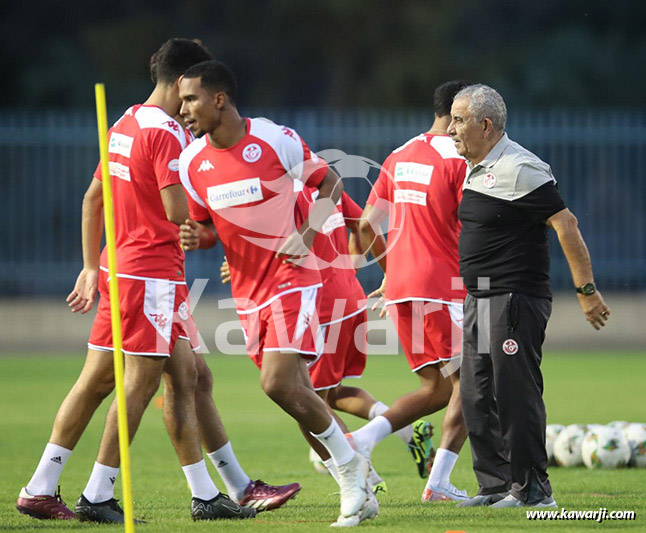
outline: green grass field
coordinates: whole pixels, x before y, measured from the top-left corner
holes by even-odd
[[[261,393],[256,367],[244,357],[207,356],[217,382],[214,394],[236,453],[249,475],[274,483],[298,481],[304,486],[297,499],[278,511],[262,514],[254,521],[231,523],[192,523],[189,511],[190,493],[163,427],[160,409],[150,406],[131,449],[135,515],[149,520],[146,526],[137,526],[137,530],[170,532],[220,530],[243,531],[323,531],[338,516],[338,498],[332,477],[315,474],[308,461],[307,447],[293,422]],[[425,482],[417,476],[412,460],[398,437],[389,437],[374,451],[374,464],[388,483],[389,493],[381,499],[381,516],[359,527],[384,531],[444,532],[450,530],[473,532],[549,530],[553,531],[646,530],[644,494],[646,470],[591,471],[584,468],[566,469],[552,468],[550,473],[557,503],[569,510],[635,510],[638,520],[628,522],[606,521],[600,524],[590,521],[527,521],[524,510],[458,509],[451,503],[421,504],[420,497]],[[40,531],[44,530],[85,531],[122,530],[117,526],[95,526],[77,523],[43,522],[18,514],[14,504],[20,488],[29,480],[49,435],[55,411],[82,367],[83,356],[13,356],[0,357],[0,468],[2,483],[0,487],[0,531]],[[606,423],[617,419],[646,422],[646,412],[643,407],[643,380],[646,373],[646,354],[547,354],[543,362],[549,423]],[[416,378],[409,372],[403,357],[375,356],[370,359],[365,377],[361,381],[352,380],[386,403],[416,386]],[[85,486],[95,458],[108,402],[106,401],[68,462],[61,480],[63,498],[72,506]],[[478,489],[471,468],[469,449],[465,446],[452,477],[454,484],[473,493]],[[361,421],[346,416],[350,428],[358,427]],[[442,418],[440,413],[429,418],[438,427]],[[221,489],[223,485],[214,472],[214,478]]]

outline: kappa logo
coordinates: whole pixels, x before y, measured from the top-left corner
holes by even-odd
[[[483,181],[483,186],[489,189],[493,188],[496,184],[497,180],[495,176],[491,173],[488,173],[484,176]]]
[[[283,126],[282,129],[284,134],[293,139],[296,140],[296,135],[294,135],[294,130],[289,129],[287,126]]]
[[[176,132],[179,132],[179,128],[178,124],[174,121],[173,120],[169,120],[163,123],[163,124],[167,126],[171,129]]]
[[[163,314],[152,314],[150,315],[158,326],[162,329],[166,328],[166,327],[168,323],[168,318]]]
[[[293,139],[296,140],[296,138],[294,132],[294,131],[289,128],[285,127],[282,127],[282,130],[285,135],[288,136]]]
[[[213,170],[214,168],[213,164],[208,160],[204,159],[201,163],[197,171],[198,172],[208,171],[209,170]]]
[[[253,163],[259,160],[262,154],[262,149],[257,143],[253,143],[246,146],[243,150],[242,155],[244,160],[249,163]]]
[[[312,313],[308,312],[305,312],[303,315],[303,321],[305,325],[305,327],[308,327],[310,325],[312,318]]]
[[[506,339],[502,344],[502,348],[504,353],[511,356],[515,355],[518,351],[519,347],[517,342],[515,340],[511,339]]]
[[[114,485],[116,481],[116,477],[110,477],[109,480],[111,481],[112,485]]]

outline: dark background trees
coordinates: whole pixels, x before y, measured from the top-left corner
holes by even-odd
[[[595,107],[642,106],[646,101],[644,86],[646,79],[646,3],[627,0],[499,0],[491,1],[403,0],[395,3],[378,0],[323,0],[317,3],[298,0],[248,1],[224,1],[190,0],[179,2],[114,0],[107,2],[58,1],[4,2],[0,31],[0,65],[4,74],[1,107],[29,107],[90,108],[93,104],[92,82],[106,81],[111,103],[122,105],[141,100],[151,86],[146,74],[149,55],[169,36],[198,37],[221,59],[231,65],[239,77],[242,104],[257,106],[302,106],[415,108],[429,105],[432,88],[444,79],[462,77],[496,86],[510,103],[530,107]]]

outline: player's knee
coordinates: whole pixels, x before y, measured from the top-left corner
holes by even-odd
[[[429,394],[441,395],[448,392],[449,396],[452,389],[450,379],[446,379],[438,373],[434,372],[431,376],[420,376],[420,388]]]
[[[290,400],[294,398],[295,391],[292,385],[282,382],[274,376],[269,376],[265,375],[261,377],[261,386],[266,395],[273,401],[279,405],[284,405],[290,402]]]
[[[316,391],[332,409],[336,409],[337,391],[338,387],[336,387],[331,389],[327,389],[323,391]]]
[[[203,366],[196,369],[196,394],[202,395],[203,394],[210,396],[212,394],[213,386],[213,377],[211,372],[208,367]]]
[[[100,402],[112,392],[114,388],[114,378],[113,374],[105,374],[96,372],[90,375],[85,374],[80,377],[75,385],[76,392],[82,396],[93,399]]]
[[[137,375],[129,375],[126,373],[124,380],[124,387],[126,395],[130,401],[134,400],[135,401],[140,400],[145,403],[150,401],[159,388],[161,379],[161,375],[148,375],[144,373],[137,373]]]
[[[101,400],[107,397],[114,389],[115,384],[113,376],[107,376],[99,379],[94,383],[94,387],[93,389],[96,396]]]
[[[178,397],[187,396],[193,397],[196,393],[197,381],[197,371],[193,368],[182,369],[180,372],[175,372],[164,380],[165,394]]]

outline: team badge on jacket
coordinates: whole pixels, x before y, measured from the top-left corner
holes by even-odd
[[[497,179],[496,178],[492,173],[488,173],[484,176],[483,181],[483,186],[489,189],[493,188],[496,184]]]
[[[256,143],[251,143],[244,148],[242,154],[244,160],[249,163],[253,163],[259,160],[262,154],[262,150],[260,146]]]
[[[508,339],[503,342],[502,347],[504,353],[512,356],[516,354],[518,350],[518,344],[515,340],[511,339]]]

